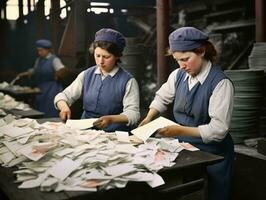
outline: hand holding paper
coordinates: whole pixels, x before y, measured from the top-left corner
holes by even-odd
[[[84,119],[72,120],[68,119],[66,123],[67,126],[74,129],[84,130],[85,129],[92,128],[94,126],[94,122],[98,119],[96,118],[92,118],[88,119]]]
[[[172,125],[178,125],[178,124],[170,120],[163,117],[158,117],[158,118],[146,124],[131,131],[134,135],[145,142],[154,132],[161,128]]]
[[[168,126],[158,129],[158,133],[164,136],[169,137],[173,137],[177,136],[180,131],[180,126],[178,125],[171,125],[169,126]]]
[[[103,129],[105,128],[113,122],[113,117],[111,116],[102,116],[93,123],[93,126],[97,127],[99,129]]]

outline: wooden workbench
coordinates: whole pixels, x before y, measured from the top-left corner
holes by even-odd
[[[2,193],[0,197],[1,200],[7,200],[5,199],[16,200],[52,200],[75,199],[79,200],[88,199],[143,199],[168,199],[170,195],[176,197],[186,195],[201,190],[202,199],[206,198],[205,197],[204,189],[207,185],[206,178],[206,171],[205,169],[206,165],[222,160],[222,157],[200,151],[191,152],[189,151],[183,150],[177,158],[174,166],[160,170],[159,173],[164,179],[166,184],[156,188],[150,188],[145,182],[129,182],[126,188],[118,189],[112,189],[107,191],[91,192],[41,192],[39,188],[25,189],[18,189],[18,183],[14,183],[15,179],[13,172],[16,168],[8,168],[0,167],[0,188]]]

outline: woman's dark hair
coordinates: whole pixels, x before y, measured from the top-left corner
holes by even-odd
[[[119,58],[122,57],[122,52],[116,44],[110,42],[104,41],[98,41],[94,42],[90,45],[89,50],[91,54],[94,54],[95,49],[98,47],[107,51],[111,54],[115,55],[114,56]],[[121,62],[120,59],[118,59],[116,64],[120,62]]]
[[[204,42],[202,46],[191,51],[197,54],[200,54],[204,52],[205,50],[204,58],[207,60],[211,60],[209,61],[213,62],[215,61],[217,56],[217,52],[214,46],[211,42],[208,41]]]
[[[210,41],[206,41],[202,44],[203,45],[195,49],[189,51],[196,53],[196,54],[200,54],[204,52],[205,51],[204,57],[206,60],[210,60],[211,62],[215,62],[217,55],[217,51],[214,46]],[[172,55],[175,52],[170,51],[170,49],[167,49],[166,52],[166,56]]]

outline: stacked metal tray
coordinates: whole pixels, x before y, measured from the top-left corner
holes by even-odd
[[[234,143],[243,143],[244,139],[251,138],[258,136],[259,130],[259,122],[262,104],[262,93],[263,77],[264,73],[263,70],[255,69],[248,69],[246,70],[226,70],[225,73],[230,79],[233,83],[235,88],[234,104],[232,117],[230,129],[230,133],[233,137]]]
[[[249,68],[254,69],[259,69],[264,70],[264,79],[263,83],[264,87],[263,92],[264,90],[263,97],[263,105],[261,110],[260,123],[260,135],[266,137],[266,43],[264,42],[257,42],[259,43],[254,43],[253,48],[250,55],[248,60],[249,64]]]

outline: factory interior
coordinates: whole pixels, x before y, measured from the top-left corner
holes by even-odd
[[[0,0],[0,165],[0,200],[52,200],[71,199],[75,200],[92,199],[130,199],[213,200],[266,200],[266,24],[266,0],[83,0]],[[58,170],[67,174],[63,181],[51,172],[40,184],[32,183],[43,177],[44,162],[57,162],[59,147],[62,152],[64,146],[74,150],[61,156],[75,166],[77,160],[90,151],[88,146],[79,154],[77,148],[97,143],[95,138],[85,143],[73,137],[71,145],[61,142],[70,138],[59,136],[48,139],[42,135],[41,125],[38,126],[39,136],[32,136],[37,129],[33,128],[34,123],[56,123],[49,126],[64,131],[64,118],[76,120],[103,117],[96,115],[84,116],[85,110],[90,107],[85,99],[97,97],[86,93],[86,84],[80,92],[84,96],[72,102],[72,97],[67,96],[64,91],[72,92],[79,86],[71,87],[81,74],[85,76],[84,81],[90,76],[88,69],[99,66],[96,51],[111,52],[95,45],[93,54],[90,50],[97,40],[97,33],[104,29],[115,30],[115,36],[123,37],[125,43],[121,55],[115,62],[129,73],[129,81],[136,80],[138,92],[133,94],[139,101],[139,118],[133,130],[127,132],[135,137],[134,131],[142,126],[155,100],[163,94],[169,95],[166,84],[170,84],[171,76],[176,69],[181,70],[184,58],[177,59],[176,55],[190,53],[197,55],[194,51],[172,51],[171,37],[184,27],[193,27],[200,31],[201,36],[206,34],[216,50],[217,56],[213,66],[219,66],[220,72],[233,87],[232,104],[227,101],[227,93],[219,94],[220,104],[231,109],[227,136],[232,136],[233,148],[231,183],[224,182],[223,187],[215,188],[218,192],[213,197],[210,193],[212,183],[209,177],[209,167],[226,160],[224,156],[211,151],[206,152],[196,145],[199,151],[191,151],[185,148],[181,152],[173,151],[177,157],[170,166],[157,170],[138,168],[138,173],[153,172],[162,176],[165,183],[161,185],[153,178],[153,183],[158,185],[146,184],[143,177],[125,181],[128,174],[114,177],[109,180],[88,179],[86,183],[95,186],[70,185],[83,177],[90,177],[90,169],[99,172],[110,164],[111,160],[101,165],[88,163],[80,165],[68,173],[67,165]],[[51,97],[41,89],[32,75],[21,75],[36,70],[40,62],[40,49],[49,50],[60,69],[52,72],[56,83],[60,84],[61,90]],[[10,144],[17,141],[20,145],[38,141],[40,145],[43,141],[56,146],[49,146],[38,160],[30,159]],[[175,93],[166,109],[160,115],[178,124],[175,112],[178,93]],[[119,86],[110,84],[104,102],[109,101],[106,106],[115,107],[116,101],[122,102],[115,91]],[[50,115],[38,107],[35,101],[41,93],[41,102],[48,102],[57,115]],[[62,92],[70,102],[68,114],[62,115],[61,100],[55,101]],[[208,104],[206,110],[209,121],[226,111],[221,111],[218,104],[212,112]],[[23,131],[27,126],[35,130],[17,138],[10,133],[16,129]],[[200,129],[201,124],[193,125],[193,130],[202,136]],[[228,197],[223,197],[218,194],[228,190]],[[100,151],[102,143],[94,148],[99,148],[97,152],[105,157]],[[162,138],[156,129],[155,138]],[[104,143],[108,142],[99,136],[98,140]],[[112,53],[102,57],[108,61],[108,55],[117,55]],[[173,83],[174,89],[178,90],[178,83]],[[212,88],[209,94],[214,95],[216,90]],[[125,121],[130,125],[133,116]],[[39,82],[47,77],[39,75]],[[128,91],[128,85],[123,85],[123,90]],[[116,172],[123,169],[117,164]],[[197,39],[188,41],[196,45]],[[80,137],[85,137],[82,132],[77,131]],[[168,148],[174,144],[167,140]],[[109,135],[111,144],[116,142]],[[223,174],[219,174],[216,178],[220,180]],[[109,110],[103,103],[103,110]],[[44,130],[52,131],[46,125]],[[27,184],[37,184],[34,186],[24,186]],[[124,107],[126,97],[122,99]],[[162,126],[157,130],[162,130],[166,126]],[[130,158],[123,157],[122,162]],[[188,32],[184,37],[191,37]],[[72,145],[77,140],[79,145]],[[211,98],[207,102],[216,101]],[[205,115],[200,113],[199,119]],[[217,87],[212,85],[204,88]],[[117,129],[112,133],[121,131]],[[163,88],[167,88],[158,94]],[[43,165],[38,167],[39,162]],[[92,127],[96,126],[94,121]],[[179,38],[174,39],[179,42]]]

